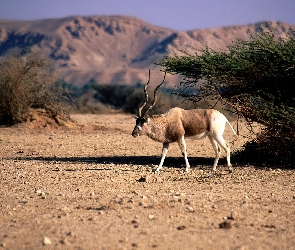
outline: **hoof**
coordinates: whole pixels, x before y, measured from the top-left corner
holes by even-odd
[[[232,166],[229,166],[229,173],[232,173],[233,171],[233,170]]]

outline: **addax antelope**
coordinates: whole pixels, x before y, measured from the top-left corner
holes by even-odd
[[[226,117],[218,111],[213,109],[199,109],[185,110],[177,107],[171,109],[164,114],[148,116],[148,112],[155,106],[157,99],[157,90],[164,84],[166,73],[162,82],[158,85],[154,91],[154,99],[152,104],[143,111],[143,109],[147,103],[148,99],[147,87],[148,87],[150,80],[150,71],[149,73],[149,79],[144,88],[145,99],[143,104],[138,109],[138,116],[136,119],[136,124],[131,135],[135,137],[142,135],[145,135],[154,140],[163,143],[161,162],[155,170],[156,173],[162,168],[170,143],[177,142],[184,157],[186,168],[185,167],[186,172],[189,171],[190,166],[188,161],[186,147],[185,137],[193,137],[197,139],[201,139],[208,137],[215,152],[215,158],[213,166],[213,171],[215,173],[221,151],[220,147],[224,149],[226,153],[227,164],[231,173],[232,169],[230,158],[230,148],[223,137],[223,131],[224,133],[226,122],[236,136],[236,133]]]

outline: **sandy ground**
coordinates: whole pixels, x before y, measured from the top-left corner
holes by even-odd
[[[225,164],[225,158],[221,159],[217,174],[213,177],[210,173],[213,162],[213,151],[208,140],[197,141],[187,140],[189,159],[192,169],[188,174],[184,172],[184,163],[177,145],[171,145],[161,173],[156,174],[151,171],[160,162],[161,144],[154,142],[146,137],[134,138],[130,135],[134,125],[134,119],[128,115],[76,115],[72,117],[85,126],[80,129],[46,129],[0,128],[0,249],[238,249],[295,249],[295,171],[280,168],[258,167],[233,162],[234,172],[230,175]],[[239,148],[246,139],[240,137],[234,144],[230,143],[233,150]],[[228,128],[225,137],[230,142],[232,137]],[[245,136],[248,131],[242,126]]]

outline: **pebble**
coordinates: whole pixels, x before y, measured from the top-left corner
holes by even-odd
[[[192,207],[188,207],[188,211],[190,212],[194,212],[194,208]]]
[[[226,221],[224,221],[221,223],[219,223],[219,228],[226,229],[231,229],[232,227],[231,223],[225,220]]]
[[[42,191],[43,190],[40,189],[36,190],[36,193],[39,195],[43,194],[42,193]]]
[[[47,237],[45,236],[43,240],[43,244],[46,245],[51,245],[51,240]]]
[[[61,242],[59,243],[66,245],[70,245],[70,243],[67,239],[63,239],[59,241]]]
[[[151,220],[155,218],[155,216],[151,214],[149,214],[148,218]]]

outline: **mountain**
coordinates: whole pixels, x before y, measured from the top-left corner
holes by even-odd
[[[255,35],[262,31],[267,31],[271,26],[275,31],[277,35],[284,38],[289,31],[295,30],[295,26],[280,22],[263,22],[242,26],[234,26],[209,29],[202,29],[180,32],[165,28],[154,26],[143,21],[129,16],[74,16],[60,19],[48,19],[33,21],[18,21],[0,20],[0,58],[9,55],[17,55],[25,48],[30,47],[32,51],[43,53],[51,59],[53,69],[68,82],[78,85],[82,85],[92,79],[96,79],[100,83],[132,84],[147,81],[148,69],[152,70],[151,76],[153,81],[157,83],[162,80],[163,74],[158,66],[153,63],[172,53],[180,53],[180,49],[189,53],[194,53],[196,49],[201,49],[207,46],[216,50],[224,50],[237,38],[248,40],[251,35]],[[174,76],[168,75],[167,80],[169,84],[174,86],[180,80],[180,76]]]

